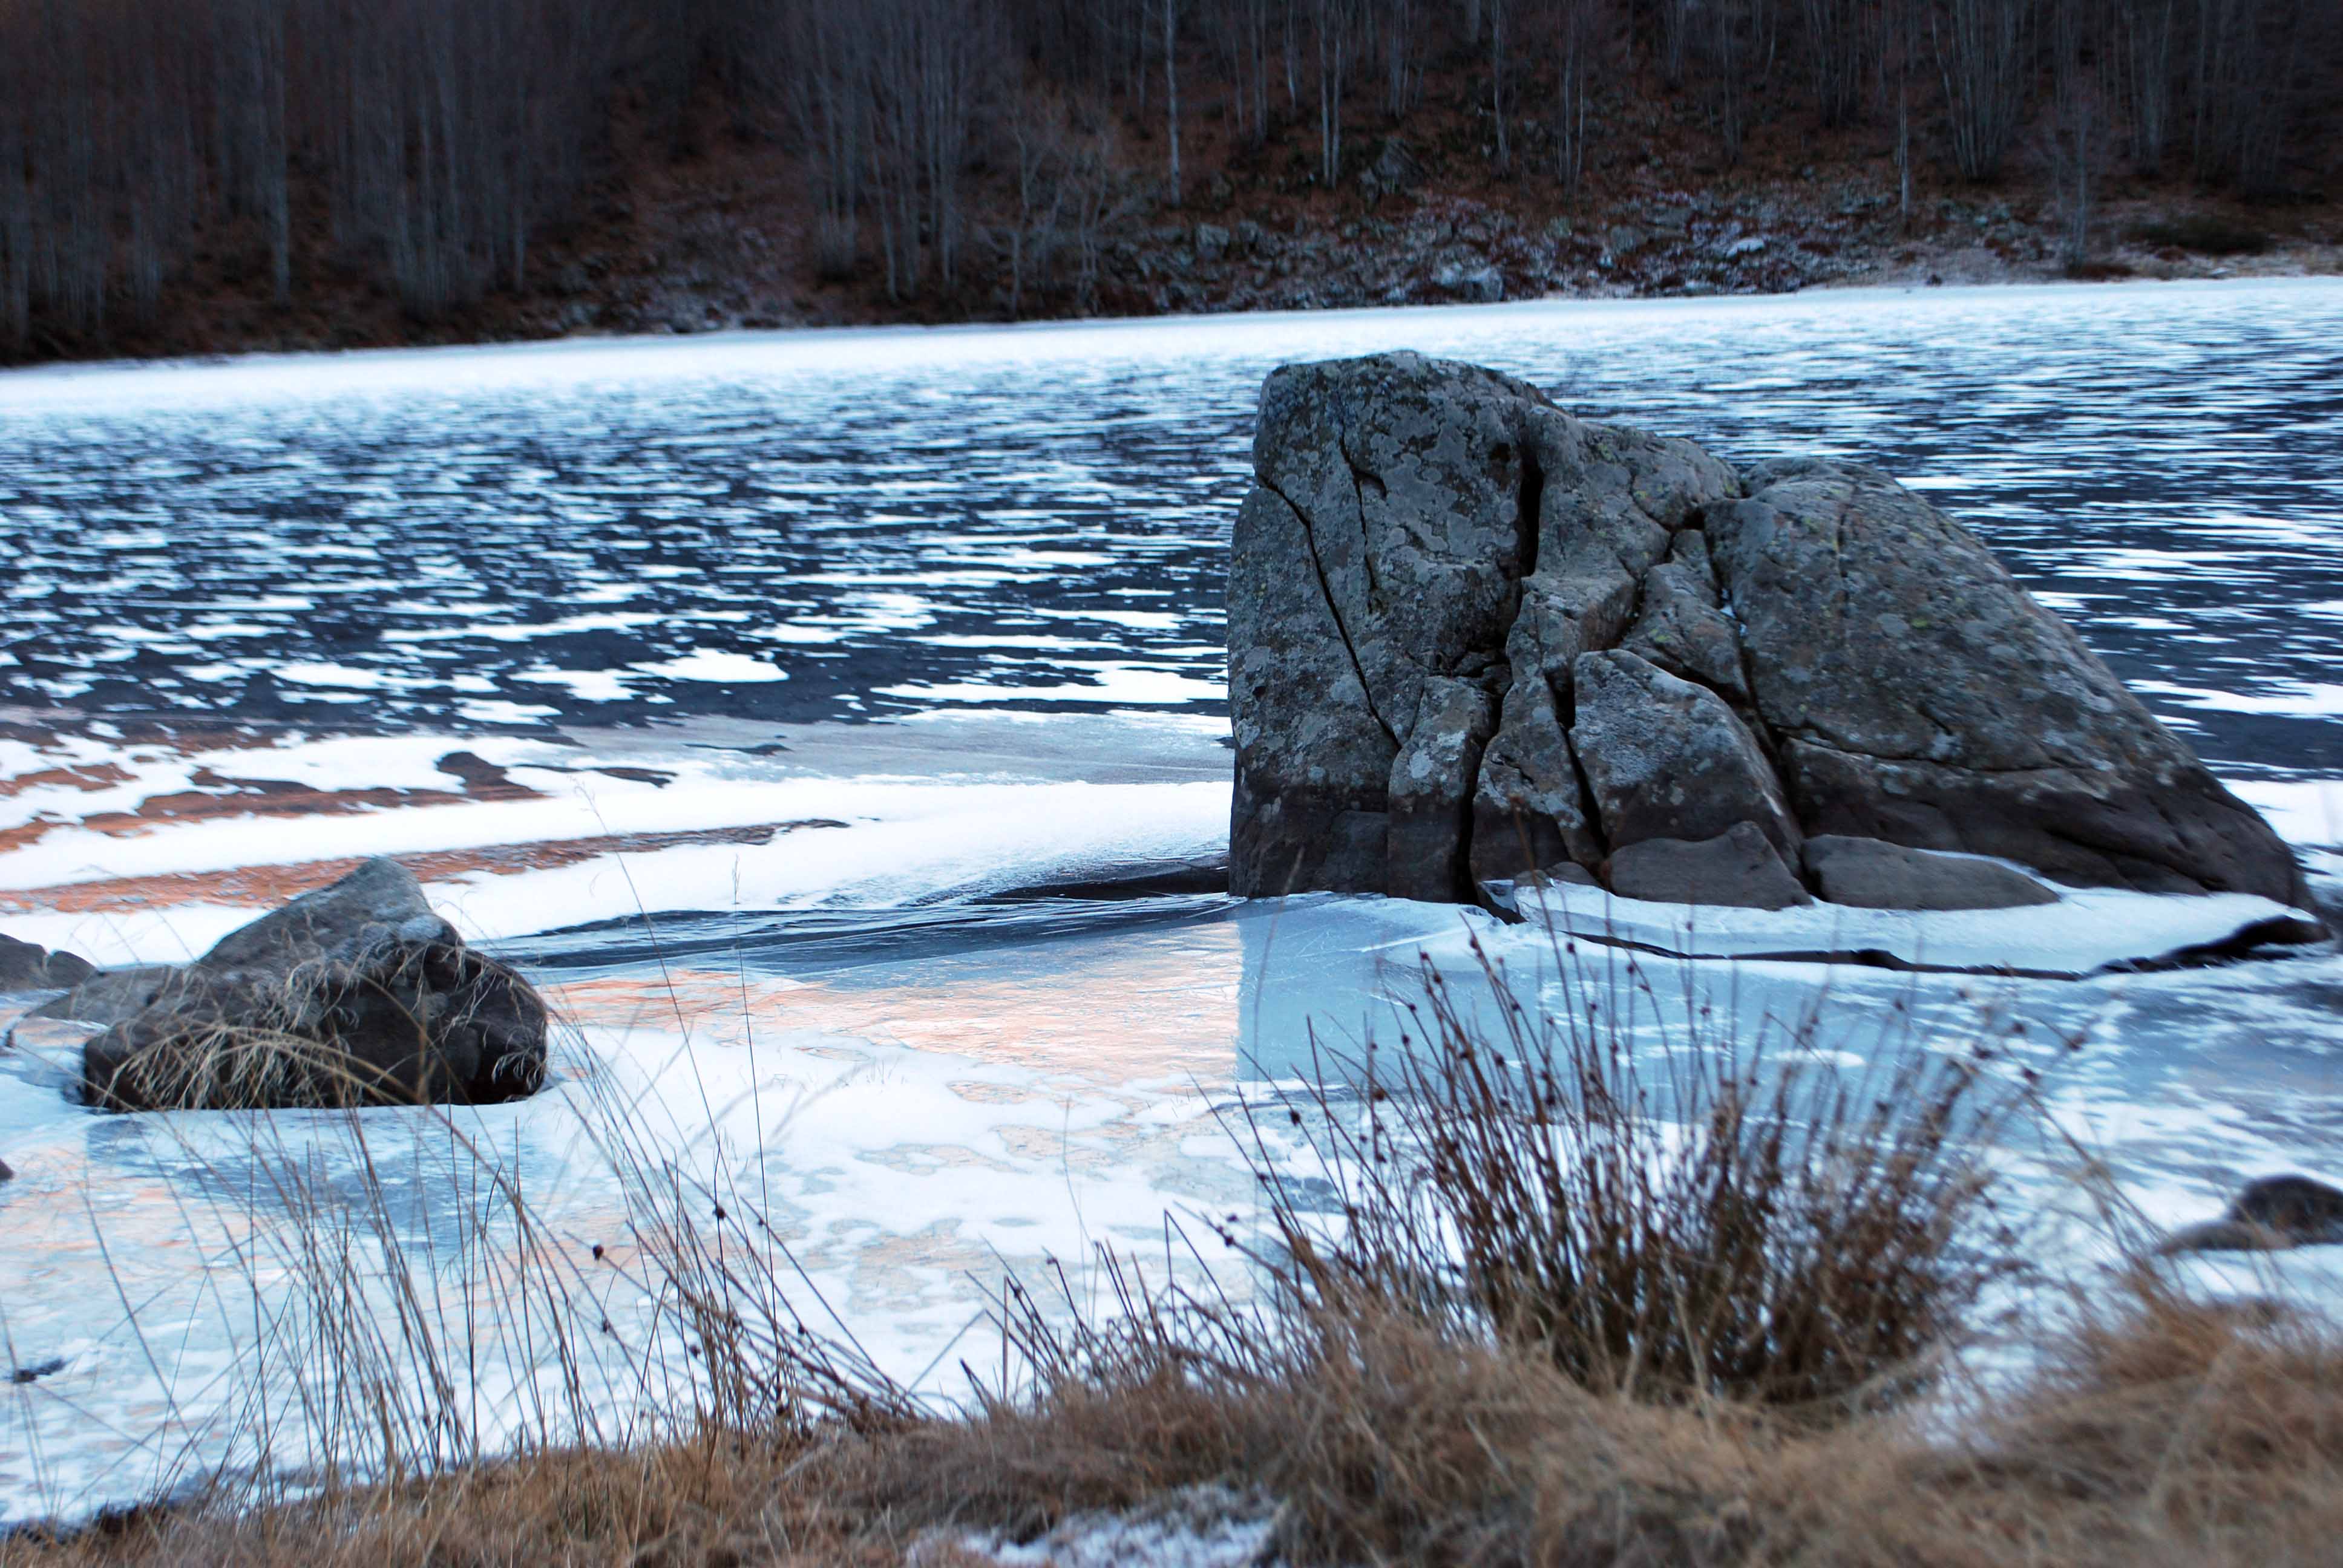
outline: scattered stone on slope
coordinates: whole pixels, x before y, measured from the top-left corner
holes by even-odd
[[[84,1046],[84,1088],[94,1103],[118,1110],[499,1101],[533,1092],[544,1078],[548,1020],[544,1002],[523,978],[470,949],[429,907],[411,875],[389,859],[374,859],[342,879],[231,933],[187,969],[100,974],[54,1005],[54,1015],[112,1022]]]
[[[1984,908],[2056,898],[2051,890],[1976,856],[2014,861],[2063,882],[2177,891],[2237,890],[2302,906],[2304,882],[2288,849],[1956,523],[1876,471],[1835,461],[1778,461],[1736,473],[1690,442],[1577,419],[1519,380],[1477,367],[1399,354],[1280,368],[1264,384],[1253,450],[1257,483],[1237,518],[1229,591],[1231,703],[1237,751],[1230,884],[1240,896],[1324,889],[1461,900],[1484,883],[1573,867],[1654,887],[1667,877],[1740,900],[1805,897],[1801,870],[1860,908]],[[1745,826],[1764,840],[1772,860],[1722,870]],[[1805,850],[1808,838],[1871,840],[1875,848]],[[1658,839],[1677,849],[1624,855]]]

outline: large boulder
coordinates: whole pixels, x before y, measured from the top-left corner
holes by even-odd
[[[230,934],[186,969],[102,972],[43,1010],[111,1025],[84,1046],[84,1090],[92,1102],[110,1109],[235,1108],[501,1101],[532,1093],[544,1079],[549,1015],[534,989],[514,971],[472,950],[433,911],[411,875],[392,859],[379,859]]]
[[[1773,462],[1739,472],[1691,443],[1575,418],[1520,381],[1481,368],[1401,354],[1279,368],[1262,387],[1252,490],[1237,516],[1229,589],[1231,703],[1236,746],[1232,890],[1250,896],[1318,889],[1465,899],[1485,880],[1594,873],[1701,900],[1775,906],[1834,888],[1872,908],[1983,908],[2055,896],[2002,861],[2070,885],[2249,893],[2303,907],[2304,881],[2288,849],[1960,525],[1876,470],[1838,462]]]

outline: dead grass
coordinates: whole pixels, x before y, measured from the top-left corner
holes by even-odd
[[[615,1105],[604,1129],[636,1216],[629,1269],[691,1361],[664,1427],[538,1439],[491,1456],[457,1416],[465,1373],[433,1342],[429,1269],[411,1267],[396,1309],[338,1283],[399,1263],[388,1220],[287,1200],[314,1245],[296,1271],[309,1302],[286,1354],[295,1402],[332,1410],[350,1456],[297,1496],[231,1488],[67,1532],[0,1538],[0,1564],[415,1564],[956,1563],[970,1531],[1027,1540],[1075,1513],[1133,1508],[1212,1484],[1266,1500],[1281,1561],[1695,1568],[1729,1565],[2270,1564],[2332,1563],[2343,1535],[2343,1332],[2274,1308],[2213,1307],[2184,1297],[2152,1257],[2076,1302],[2021,1381],[1914,1407],[1982,1288],[2016,1266],[2016,1240],[1998,1226],[1976,1142],[2023,1109],[2022,1081],[1983,1070],[1980,1052],[1891,1051],[1851,1083],[1801,1068],[1792,1050],[1693,1038],[1649,1066],[1612,1050],[1614,1032],[1519,1006],[1494,970],[1495,1026],[1433,975],[1397,1060],[1322,1058],[1315,1084],[1281,1107],[1304,1127],[1300,1167],[1275,1122],[1244,1127],[1269,1201],[1265,1240],[1230,1235],[1254,1289],[1232,1298],[1200,1270],[1102,1256],[1103,1305],[1061,1275],[1040,1295],[1013,1282],[998,1307],[1001,1366],[949,1408],[895,1384],[806,1293],[787,1247],[749,1194],[654,1156]],[[503,1189],[470,1244],[511,1254],[494,1311],[579,1346],[596,1325],[577,1317],[559,1249],[534,1239],[523,1193]]]
[[[1926,1440],[1887,1413],[1822,1432],[1785,1429],[1744,1410],[1654,1406],[1587,1394],[1542,1358],[1456,1342],[1412,1322],[1357,1325],[1351,1356],[1292,1382],[1240,1393],[1172,1384],[1063,1395],[1034,1408],[929,1422],[870,1439],[843,1431],[759,1444],[714,1434],[641,1452],[554,1451],[420,1481],[224,1517],[192,1508],[145,1512],[60,1541],[25,1536],[0,1544],[0,1561],[30,1568],[127,1563],[163,1568],[234,1561],[319,1568],[566,1563],[673,1564],[900,1563],[935,1532],[985,1528],[1026,1536],[1078,1510],[1131,1506],[1171,1488],[1233,1477],[1280,1500],[1280,1552],[1290,1562],[1627,1564],[1655,1568],[1776,1563],[1966,1568],[2007,1563],[2233,1568],[2332,1563],[2343,1531],[2343,1341],[2324,1326],[2187,1305],[2152,1287],[2074,1340],[2071,1358],[1984,1411],[1965,1444]]]

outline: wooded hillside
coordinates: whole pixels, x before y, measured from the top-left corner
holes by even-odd
[[[879,313],[990,317],[1147,307],[1112,286],[1165,225],[1271,194],[1298,200],[1340,189],[1368,209],[1393,187],[1463,184],[1566,215],[1600,197],[1601,171],[1665,156],[1684,181],[1726,178],[1759,140],[1824,162],[1885,151],[1898,225],[1914,224],[1918,192],[2016,184],[2049,216],[2066,261],[2087,263],[2109,184],[2270,204],[2327,204],[2343,154],[2343,5],[2319,0],[0,0],[0,356],[107,352],[156,340],[160,318],[232,292],[255,323],[304,303],[313,319],[372,298],[395,325],[374,334],[431,336],[490,299],[591,288],[545,262],[545,246],[630,217],[632,188],[653,177],[670,187],[715,154],[765,169],[759,203],[787,237],[785,266]]]

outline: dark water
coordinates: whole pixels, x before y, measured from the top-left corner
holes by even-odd
[[[1694,436],[1740,459],[1823,449],[1874,459],[1963,516],[2223,770],[2292,774],[2343,769],[2343,286],[2312,282],[1806,297],[1759,302],[1539,306],[1013,331],[788,336],[28,374],[0,378],[0,705],[327,728],[495,728],[720,714],[761,721],[847,719],[952,704],[1215,710],[1221,680],[1222,559],[1260,377],[1278,361],[1403,346],[1495,363],[1545,385],[1573,407]]]

